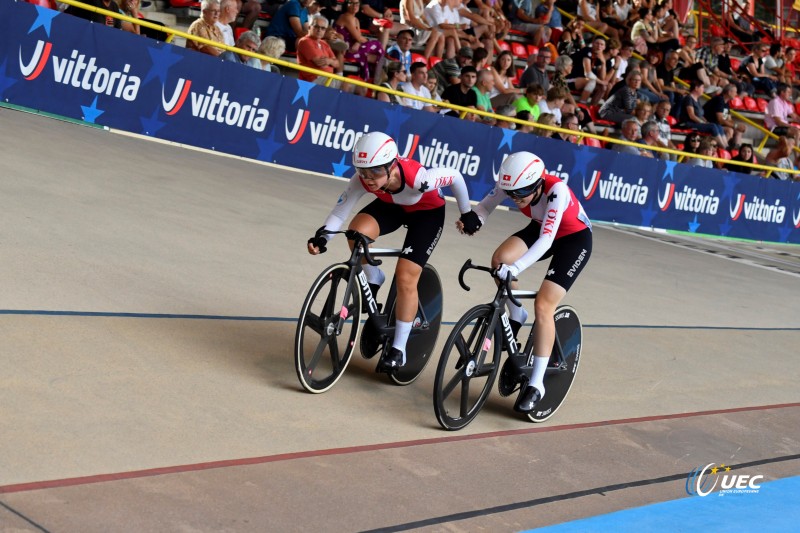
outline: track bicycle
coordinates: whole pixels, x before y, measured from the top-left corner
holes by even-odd
[[[362,356],[368,359],[379,353],[383,356],[391,347],[395,329],[396,282],[393,277],[384,305],[376,301],[362,268],[362,260],[376,267],[383,262],[376,257],[399,257],[402,249],[369,249],[372,239],[354,230],[338,231],[320,230],[319,235],[343,234],[354,244],[348,261],[328,266],[316,279],[308,293],[300,313],[295,336],[295,368],[302,387],[312,393],[321,393],[330,389],[339,379],[349,363],[361,325],[361,314],[368,315],[360,341]],[[441,281],[435,267],[425,264],[418,283],[419,306],[406,347],[407,360],[405,365],[388,373],[390,380],[398,385],[409,385],[420,375],[429,361],[437,339],[442,317],[443,302]]]
[[[476,306],[466,312],[455,325],[444,346],[436,371],[433,399],[434,410],[441,427],[450,430],[458,430],[469,424],[477,415],[485,403],[499,374],[498,391],[503,398],[509,396],[526,384],[524,377],[520,379],[520,370],[531,370],[533,347],[533,327],[530,332],[524,349],[520,349],[511,327],[505,305],[508,300],[520,306],[518,299],[535,299],[537,291],[511,290],[510,285],[513,278],[498,280],[495,296],[490,303]],[[582,347],[582,325],[575,309],[568,305],[560,305],[555,312],[556,338],[544,379],[545,395],[527,417],[531,422],[542,422],[553,416],[565,399],[571,387],[577,371]],[[468,259],[459,271],[459,283],[464,290],[471,290],[464,282],[464,273],[472,268],[495,275],[494,269],[475,265]],[[503,350],[509,354],[504,365],[500,366]]]

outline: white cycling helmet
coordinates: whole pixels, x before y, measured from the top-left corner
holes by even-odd
[[[354,167],[362,169],[385,166],[386,167],[392,164],[398,156],[398,149],[394,140],[386,134],[379,132],[372,132],[361,136],[356,142],[354,146],[352,159]]]
[[[544,175],[545,167],[541,158],[531,152],[521,151],[510,155],[504,160],[500,167],[498,178],[499,187],[511,195],[518,197],[524,197],[533,193],[535,189],[544,183]]]

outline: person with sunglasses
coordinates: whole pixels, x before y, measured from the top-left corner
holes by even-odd
[[[592,228],[590,220],[575,195],[560,178],[546,173],[543,159],[530,152],[522,151],[509,155],[501,164],[496,185],[474,210],[482,224],[503,200],[510,198],[520,212],[531,220],[527,226],[509,237],[494,251],[491,262],[496,277],[503,279],[508,275],[516,277],[537,261],[552,257],[534,304],[534,345],[532,365],[515,369],[524,383],[514,406],[517,412],[530,413],[545,394],[543,380],[555,339],[554,311],[587,264],[592,253]],[[527,311],[509,301],[508,306],[511,326],[515,336],[527,318]],[[459,230],[467,230],[457,223]]]
[[[441,188],[449,187],[456,199],[460,214],[461,232],[472,235],[482,226],[478,216],[471,208],[466,182],[459,170],[444,167],[427,169],[416,161],[399,156],[397,145],[392,138],[382,132],[370,132],[360,137],[354,144],[352,162],[356,171],[320,230],[336,231],[342,226],[359,199],[369,192],[377,198],[361,210],[350,223],[349,228],[374,239],[406,226],[407,232],[396,267],[395,276],[397,285],[396,326],[392,347],[378,363],[377,371],[391,372],[406,364],[406,345],[418,307],[417,284],[423,268],[440,239],[445,219],[445,203]],[[374,296],[385,279],[383,271],[375,265],[363,264],[363,270]],[[308,252],[313,255],[324,253],[330,236],[318,233],[308,241]],[[371,355],[377,352],[379,346],[375,345]]]

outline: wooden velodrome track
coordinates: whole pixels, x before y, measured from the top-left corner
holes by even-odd
[[[582,313],[585,347],[575,387],[557,416],[537,427],[511,413],[512,400],[493,395],[483,412],[462,432],[440,431],[430,403],[435,363],[410,387],[397,387],[373,372],[374,362],[355,356],[343,379],[327,394],[311,395],[301,390],[291,362],[295,319],[310,283],[324,266],[344,258],[344,241],[333,242],[328,254],[314,258],[305,253],[305,240],[321,223],[343,187],[342,181],[131,137],[7,109],[0,109],[0,143],[3,147],[0,212],[0,531],[356,531],[360,530],[515,531],[686,497],[685,475],[700,464],[725,463],[770,480],[800,475],[800,252],[798,248],[671,237],[606,226],[596,227],[593,258],[567,300]],[[445,320],[452,324],[465,309],[488,298],[492,291],[488,278],[475,272],[470,294],[457,287],[456,272],[466,257],[485,264],[497,242],[525,223],[517,213],[497,212],[476,238],[462,237],[454,230],[455,206],[448,203],[448,226],[432,260],[444,281]],[[532,284],[544,275],[541,264],[522,277]],[[440,346],[451,328],[443,325]]]

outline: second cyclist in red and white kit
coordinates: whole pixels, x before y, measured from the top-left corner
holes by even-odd
[[[592,248],[591,223],[583,208],[567,184],[557,177],[546,174],[543,161],[535,154],[528,152],[518,152],[508,156],[501,166],[496,187],[474,208],[482,223],[505,198],[510,198],[522,214],[532,220],[527,226],[509,237],[495,250],[491,262],[498,278],[505,279],[508,273],[515,277],[536,262],[551,257],[551,261],[534,303],[535,320],[533,361],[530,367],[518,369],[523,386],[515,404],[515,411],[530,412],[545,393],[543,380],[555,338],[554,311],[590,259]],[[508,301],[509,317],[515,335],[527,318],[528,311]]]
[[[395,275],[397,290],[395,335],[392,346],[378,365],[378,370],[390,372],[406,363],[406,345],[418,307],[417,285],[423,268],[440,239],[445,219],[445,201],[440,189],[450,187],[462,214],[460,219],[462,231],[472,235],[480,226],[479,218],[471,209],[468,190],[460,171],[450,168],[426,168],[414,160],[399,157],[396,142],[384,133],[374,132],[363,135],[356,141],[353,153],[353,165],[357,170],[321,229],[336,231],[342,226],[360,198],[369,192],[377,197],[354,217],[348,227],[373,239],[392,232],[405,225],[408,229],[396,267]],[[385,281],[385,275],[378,267],[363,263],[363,269],[373,293]],[[308,252],[315,255],[325,251],[328,237],[317,232],[308,242]]]

